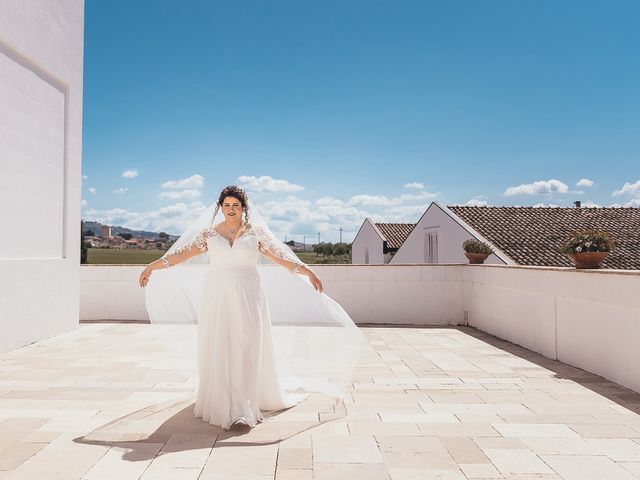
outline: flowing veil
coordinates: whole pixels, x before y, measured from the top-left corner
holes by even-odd
[[[285,392],[322,393],[338,399],[342,398],[351,381],[354,368],[359,356],[364,336],[341,306],[324,293],[318,293],[313,287],[307,277],[292,273],[261,255],[257,268],[270,312],[275,356],[280,383]],[[145,290],[146,307],[152,324],[158,324],[159,338],[167,352],[167,368],[175,368],[191,380],[197,379],[197,333],[198,309],[206,272],[210,268],[209,253],[205,252],[173,267],[155,270]],[[164,255],[168,255],[192,243],[202,230],[222,221],[223,215],[217,211],[214,203],[193,222]],[[288,245],[277,239],[253,203],[249,201],[249,223],[260,230],[280,258],[301,263]]]

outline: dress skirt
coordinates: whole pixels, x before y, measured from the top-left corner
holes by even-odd
[[[268,304],[260,284],[260,278],[255,265],[224,268],[213,267],[208,270],[204,284],[198,312],[198,360],[199,384],[194,415],[214,425],[227,429],[236,421],[252,427],[264,420],[263,412],[285,409],[295,404],[281,389],[276,368]]]

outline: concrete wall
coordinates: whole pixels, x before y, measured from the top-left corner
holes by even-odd
[[[348,265],[313,265],[314,269],[322,279],[327,294],[339,302],[357,323],[436,325],[457,324],[463,317],[462,301],[462,269],[435,268],[428,266],[399,266],[391,268],[383,265],[360,266]],[[144,291],[137,283],[144,266],[91,266],[87,265],[81,267],[80,320],[148,320],[144,302]]]
[[[600,375],[640,392],[640,294],[640,272],[608,271],[578,271],[570,268],[468,266],[465,270],[464,283],[465,308],[469,313],[469,325],[547,356]]]
[[[0,8],[0,192],[0,279],[0,319],[2,327],[0,338],[0,351],[7,351],[74,328],[78,323],[78,301],[79,283],[83,54],[84,5],[82,0],[4,0]]]
[[[603,376],[640,392],[640,292],[640,272],[616,271],[578,271],[568,268],[556,268],[482,265],[318,265],[313,267],[322,279],[328,294],[342,305],[357,324],[377,324],[456,325],[465,323],[464,315],[466,310],[469,325],[542,354]],[[143,266],[82,266],[81,271],[81,320],[109,319],[145,320],[144,291],[136,284]]]
[[[436,263],[444,264],[455,263],[467,263],[468,261],[462,249],[462,243],[466,240],[476,238],[464,228],[434,202],[430,205],[404,243],[389,263],[394,264],[410,264],[415,263],[420,264],[425,262],[425,235],[429,232],[438,232],[438,258]],[[487,258],[486,264],[506,264],[494,254]]]
[[[369,219],[365,219],[352,244],[352,264],[385,264],[385,256],[383,252],[383,241],[376,229]],[[369,258],[367,263],[365,254],[367,247],[369,251]]]

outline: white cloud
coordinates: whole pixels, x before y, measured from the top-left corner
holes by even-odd
[[[321,240],[330,241],[338,241],[340,228],[343,232],[343,240],[351,242],[367,216],[374,221],[416,222],[428,207],[430,198],[438,194],[427,192],[416,192],[412,194],[391,197],[381,196],[388,200],[380,205],[363,206],[350,204],[351,200],[327,196],[312,200],[301,198],[292,194],[271,194],[256,204],[268,225],[280,239],[286,238],[302,241],[304,235],[308,243],[317,242],[317,232],[321,232]],[[199,199],[179,198],[171,205],[151,211],[140,211],[123,208],[119,208],[107,210],[83,209],[83,219],[99,221],[106,224],[155,231],[165,231],[172,234],[181,234],[197,216],[207,208]],[[166,199],[172,199],[176,196],[184,195],[185,190],[194,190],[187,197],[201,191],[195,189],[178,190],[161,192],[161,196]]]
[[[204,176],[197,174],[195,174],[190,177],[184,179],[174,180],[170,180],[163,183],[161,187],[165,189],[202,189],[204,184]]]
[[[424,183],[418,182],[412,182],[404,184],[404,188],[413,189],[419,189],[421,190],[425,188]]]
[[[424,204],[412,205],[404,205],[396,206],[386,209],[382,213],[378,215],[379,219],[378,221],[385,222],[415,223],[426,210],[430,204]]]
[[[189,225],[208,208],[200,202],[196,201],[188,204],[181,202],[150,211],[138,211],[127,209],[117,208],[105,210],[89,209],[83,212],[83,220],[94,221],[113,226],[122,226],[136,230],[161,231],[177,235],[182,234]]]
[[[290,195],[282,199],[274,199],[256,204],[268,225],[279,238],[294,238],[300,242],[305,235],[307,243],[313,243],[317,241],[317,232],[321,232],[321,240],[332,241],[338,241],[340,228],[343,228],[343,241],[351,241],[367,216],[378,218],[378,216],[349,205],[340,199],[332,197],[323,197],[313,202]],[[251,212],[249,214],[251,220]]]
[[[557,208],[560,206],[556,204],[550,204],[538,203],[534,205],[531,207],[536,208]]]
[[[343,201],[339,199],[334,197],[326,196],[316,200],[315,204],[320,206],[325,205],[341,205]]]
[[[464,204],[464,206],[473,206],[477,207],[484,206],[488,206],[488,201],[484,199],[487,197],[480,195],[482,196],[477,196],[473,197]]]
[[[372,195],[362,194],[353,196],[349,201],[349,205],[380,205],[382,206],[391,204],[391,200],[387,197],[383,195]]]
[[[81,199],[81,206],[86,207],[88,205],[87,201],[83,199],[82,201]]]
[[[591,187],[595,186],[595,182],[592,180],[585,178],[581,178],[576,184],[576,186],[581,187]]]
[[[640,197],[638,198],[634,198],[624,204],[624,207],[640,207]]]
[[[600,208],[603,206],[592,201],[583,201],[585,202],[581,202],[581,206],[585,208]]]
[[[440,193],[433,193],[424,191],[417,194],[402,194],[394,200],[404,203],[405,202],[417,201],[436,198]]]
[[[179,200],[183,199],[188,200],[193,200],[199,198],[201,195],[201,191],[194,189],[184,189],[186,190],[173,191],[169,191],[161,192],[159,195],[160,198],[164,198],[174,200]]]
[[[121,187],[117,189],[112,192],[118,194],[123,194],[127,192],[129,189],[125,187]]]
[[[403,194],[399,196],[390,198],[384,195],[368,195],[366,194],[356,195],[351,198],[348,203],[349,205],[378,206],[395,206],[410,202],[432,199],[438,196],[440,194],[423,191],[418,194]]]
[[[635,196],[640,196],[640,179],[633,184],[626,182],[622,188],[613,192],[613,196],[617,196],[627,194]]]
[[[559,180],[553,179],[545,181],[538,181],[528,184],[523,184],[516,186],[511,186],[506,189],[504,193],[505,196],[522,195],[538,195],[543,194],[564,193],[568,193],[568,186]]]
[[[122,173],[122,178],[134,178],[138,176],[139,174],[137,170],[127,170]]]
[[[97,191],[95,187],[89,187],[88,189],[89,193],[93,194],[95,195]]]
[[[252,176],[241,176],[236,180],[237,184],[248,191],[267,192],[295,192],[304,190],[303,186],[291,183],[283,179],[275,179],[270,176],[262,176],[258,177]]]

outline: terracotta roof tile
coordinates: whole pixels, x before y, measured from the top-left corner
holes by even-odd
[[[414,228],[415,224],[405,223],[375,223],[376,227],[381,231],[387,241],[387,248],[392,249],[398,249],[404,242]]]
[[[564,266],[573,266],[567,256],[559,251],[562,246],[576,229],[589,228],[607,231],[617,240],[618,245],[603,264],[603,268],[640,270],[640,208],[587,208],[549,207],[490,207],[448,206],[449,209],[517,263],[521,265]]]

